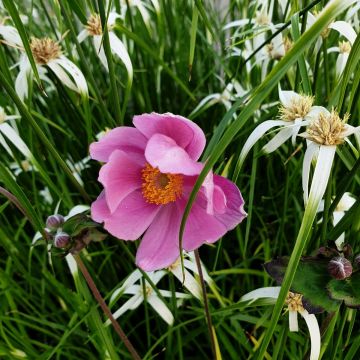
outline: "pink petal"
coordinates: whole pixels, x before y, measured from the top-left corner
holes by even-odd
[[[167,136],[159,134],[155,134],[150,139],[147,144],[145,151],[145,157],[152,167],[158,167],[161,172],[165,173],[169,173],[189,175],[194,175],[199,174],[204,165],[191,159],[188,154],[184,149],[177,145],[173,139]]]
[[[154,204],[147,203],[144,199],[141,190],[135,190],[122,201],[117,209],[109,217],[105,219],[105,223],[104,228],[115,237],[124,240],[136,240],[142,235],[152,222],[160,208],[160,207]]]
[[[105,193],[103,190],[98,197],[91,205],[91,218],[95,221],[101,223],[111,215],[105,198]]]
[[[180,213],[176,203],[172,203],[161,208],[158,214],[144,235],[136,254],[136,265],[145,271],[151,271],[168,267],[175,262],[179,255],[178,239],[179,229],[182,214]]]
[[[206,141],[205,136],[200,127],[193,122],[183,117],[169,113],[162,114],[153,113],[149,114],[134,116],[133,122],[136,128],[140,130],[147,138],[151,138],[155,134],[163,134],[173,139],[176,143],[179,146],[185,150],[193,160],[198,160],[205,146]]]
[[[236,227],[247,215],[244,209],[244,201],[241,194],[239,189],[234,183],[227,179],[223,177],[218,175],[214,175],[214,179],[215,187],[219,187],[222,191],[225,196],[226,200],[226,206],[223,212],[217,211],[217,206],[215,206],[215,215],[227,228],[228,231]]]
[[[141,159],[147,140],[136,128],[128,127],[117,127],[106,134],[97,142],[90,144],[90,155],[93,159],[104,162],[108,161],[111,154],[114,150],[122,150],[127,153],[132,153],[136,157]]]
[[[131,156],[120,150],[115,150],[110,156],[107,163],[103,165],[100,171],[98,180],[101,182],[105,189],[106,200],[111,213],[113,213],[124,198],[133,191],[141,187],[142,182],[141,179],[141,170],[143,166],[133,159]]]

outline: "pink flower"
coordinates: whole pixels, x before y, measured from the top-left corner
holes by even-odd
[[[136,255],[136,264],[146,272],[167,267],[176,261],[179,256],[179,227],[188,198],[196,180],[203,167],[203,163],[197,162],[205,146],[205,135],[197,125],[185,118],[170,113],[162,114],[152,113],[135,116],[133,120],[134,127],[119,127],[112,130],[97,142],[91,144],[90,153],[92,158],[105,163],[101,168],[98,180],[105,188],[91,207],[92,218],[98,222],[104,222],[105,229],[115,237],[125,240],[135,240],[144,234]],[[246,214],[243,208],[244,202],[239,190],[235,184],[223,177],[209,173],[194,203],[186,225],[183,240],[183,247],[187,252],[196,249],[204,243],[213,243],[243,220]]]

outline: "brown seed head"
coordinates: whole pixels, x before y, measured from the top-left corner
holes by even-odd
[[[345,114],[343,121],[339,116],[337,112],[333,109],[330,114],[320,113],[318,117],[309,125],[307,131],[309,139],[321,145],[338,145],[343,143],[345,137],[344,135],[345,125],[349,117],[349,114]]]
[[[298,98],[292,98],[290,105],[290,106],[287,107],[281,106],[279,110],[280,116],[281,119],[287,121],[293,121],[296,119],[300,118],[304,118],[309,112],[313,104],[314,99],[312,96],[304,95],[300,95],[300,97]]]
[[[51,60],[59,58],[61,54],[61,48],[58,43],[51,39],[46,37],[41,39],[35,38],[31,38],[30,47],[36,63],[40,65],[45,65]]]
[[[285,301],[288,306],[288,309],[291,311],[303,311],[304,309],[302,302],[302,295],[297,293],[294,293],[290,291],[287,296],[287,297]]]
[[[102,32],[102,27],[100,15],[95,13],[90,16],[87,21],[87,25],[85,26],[89,34],[93,36],[98,35],[102,35],[103,31]]]

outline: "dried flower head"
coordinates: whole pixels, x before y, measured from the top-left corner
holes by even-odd
[[[93,14],[88,18],[86,28],[89,34],[93,36],[100,35],[102,35],[103,31],[102,32],[102,27],[100,15],[95,13],[96,14]]]
[[[284,38],[283,45],[284,43],[285,53],[287,53],[291,49],[293,45],[293,41],[287,36],[285,36]]]
[[[296,293],[290,291],[287,296],[286,301],[285,301],[288,306],[289,311],[303,311],[304,309],[302,301],[302,297],[304,297],[300,294]]]
[[[330,114],[320,112],[318,117],[310,124],[307,130],[308,136],[309,139],[321,145],[338,145],[343,143],[345,137],[344,132],[346,123],[350,115],[346,113],[343,119],[340,118],[338,113],[333,109]]]
[[[61,48],[58,43],[51,39],[46,37],[41,39],[35,38],[31,39],[30,47],[35,60],[37,64],[41,65],[45,65],[52,60],[59,58],[61,54]]]
[[[346,41],[340,41],[339,44],[339,49],[340,53],[344,54],[345,53],[350,53],[351,49],[351,45],[350,42]]]
[[[280,116],[281,119],[287,121],[293,121],[300,118],[301,119],[305,117],[309,112],[313,104],[314,98],[311,96],[305,95],[301,95],[298,97],[294,97],[292,98],[289,106],[281,106],[279,110]]]

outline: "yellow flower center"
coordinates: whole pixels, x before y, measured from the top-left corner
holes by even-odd
[[[160,173],[159,169],[153,167],[149,164],[145,164],[147,165],[142,169],[142,193],[147,202],[152,203],[159,205],[164,205],[170,202],[176,201],[182,194],[183,180],[183,176],[180,174]]]
[[[86,28],[89,34],[93,36],[98,35],[102,35],[103,32],[102,29],[101,19],[99,14],[93,14],[88,18]]]
[[[341,119],[336,111],[333,109],[329,115],[322,113],[310,124],[307,130],[310,139],[315,142],[321,145],[338,145],[344,143],[344,136],[345,124],[349,118],[349,114],[345,114],[344,119]]]
[[[303,305],[302,304],[302,295],[297,293],[289,292],[285,301],[288,306],[288,309],[291,311],[303,311],[304,309]]]
[[[279,110],[281,119],[287,121],[293,121],[296,119],[301,118],[301,119],[305,117],[309,112],[313,104],[313,102],[314,98],[310,96],[306,95],[302,95],[298,98],[292,98],[289,106],[287,107],[281,106]]]
[[[340,53],[350,53],[351,49],[351,44],[347,41],[343,41],[339,42],[339,49]]]
[[[60,45],[53,40],[49,38],[44,38],[40,39],[36,38],[31,39],[30,47],[34,58],[37,64],[41,65],[45,65],[51,60],[59,58],[61,54],[61,49]]]

